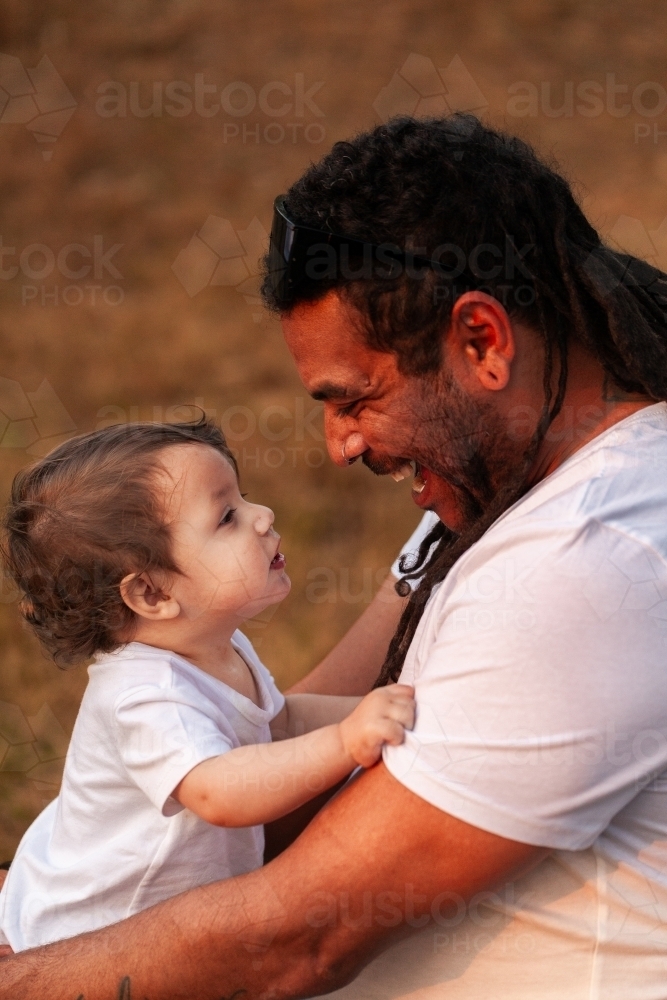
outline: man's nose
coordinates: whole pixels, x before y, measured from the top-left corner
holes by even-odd
[[[325,420],[325,431],[328,449],[331,460],[339,466],[347,466],[357,459],[368,449],[368,445],[360,432],[353,427],[337,425],[335,420]]]

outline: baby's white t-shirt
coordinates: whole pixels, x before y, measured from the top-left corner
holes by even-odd
[[[256,869],[263,863],[264,827],[222,828],[207,823],[177,802],[170,793],[196,764],[240,746],[271,742],[269,723],[284,706],[284,699],[247,638],[237,630],[231,642],[253,672],[259,697],[259,705],[174,653],[133,641],[110,654],[99,655],[89,669],[89,679],[68,750],[60,794],[38,817],[22,839],[0,896],[0,928],[15,952],[108,925],[188,889]]]

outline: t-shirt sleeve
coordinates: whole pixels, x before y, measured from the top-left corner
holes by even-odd
[[[500,530],[494,547],[486,543],[465,555],[465,572],[453,571],[427,607],[402,678],[416,687],[417,721],[400,746],[384,748],[385,765],[401,783],[440,809],[472,825],[519,842],[569,850],[586,849],[652,778],[667,768],[667,686],[664,663],[664,622],[656,610],[664,607],[665,568],[650,549],[608,526],[591,523],[575,534],[567,529],[524,531],[523,542]]]
[[[114,719],[117,730],[119,751],[128,774],[154,805],[166,816],[174,815],[183,808],[170,794],[190,770],[203,761],[231,750],[232,745],[206,710],[206,701],[197,697],[196,689],[166,688],[160,685],[144,684],[125,692],[116,702],[114,709]]]
[[[435,513],[427,511],[423,516],[416,528],[403,547],[391,567],[391,572],[396,579],[400,579],[402,575],[400,567],[400,560],[405,556],[412,557],[416,555],[422,542],[437,522],[438,519]],[[419,579],[413,579],[406,581],[413,591],[419,583]]]

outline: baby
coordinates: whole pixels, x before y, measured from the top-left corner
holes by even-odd
[[[290,587],[272,510],[250,502],[239,493],[236,463],[218,427],[205,419],[187,424],[139,424],[114,426],[70,440],[15,478],[6,521],[8,568],[25,595],[22,612],[44,646],[61,666],[92,657],[88,684],[74,728],[59,796],[39,815],[22,840],[0,896],[0,929],[15,952],[110,924],[187,889],[255,869],[263,863],[263,824],[285,815],[349,774],[356,766],[369,767],[379,759],[383,743],[399,744],[414,721],[413,689],[400,684],[378,689],[364,698],[305,695],[283,697],[238,626],[288,595]]]

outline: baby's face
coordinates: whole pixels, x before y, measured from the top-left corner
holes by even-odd
[[[280,601],[289,593],[291,583],[284,569],[285,559],[279,551],[280,536],[273,530],[274,513],[269,508],[248,502],[241,497],[236,474],[227,460],[212,447],[202,444],[182,444],[166,447],[159,457],[164,471],[159,478],[159,489],[164,491],[166,518],[172,536],[172,554],[183,575],[176,575],[170,585],[170,593],[178,602],[186,618],[195,619],[204,613],[221,619],[252,617],[269,605]]]

